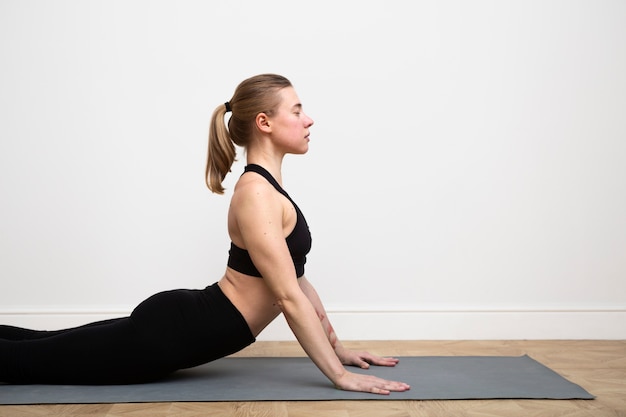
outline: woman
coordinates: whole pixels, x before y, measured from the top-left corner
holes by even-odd
[[[281,164],[285,154],[304,154],[308,151],[309,129],[314,122],[304,113],[295,90],[285,77],[265,73],[243,81],[237,88],[231,100],[214,111],[210,125],[206,180],[210,191],[223,195],[222,182],[234,162],[235,150],[233,143],[245,148],[248,165],[235,187],[228,215],[228,229],[232,242],[225,274],[219,281],[203,290],[175,290],[156,294],[140,304],[129,317],[98,322],[72,329],[48,332],[0,325],[0,381],[10,383],[69,383],[73,384],[134,383],[149,381],[166,376],[172,372],[218,359],[242,349],[255,341],[256,336],[282,312],[305,352],[337,388],[382,394],[410,389],[408,385],[348,371],[343,365],[353,365],[368,369],[369,365],[394,366],[398,360],[345,349],[338,340],[315,290],[304,276],[304,266],[311,243],[309,230],[301,211],[282,188]],[[227,112],[232,112],[227,127],[224,121]]]

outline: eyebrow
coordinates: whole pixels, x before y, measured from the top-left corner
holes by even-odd
[[[298,103],[294,105],[293,104],[292,109],[302,109],[302,104],[300,103]]]

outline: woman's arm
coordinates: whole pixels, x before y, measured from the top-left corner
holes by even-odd
[[[305,277],[301,277],[299,281],[301,289],[310,301],[313,306],[320,321],[330,344],[339,359],[343,365],[348,365],[357,366],[363,369],[368,369],[370,364],[380,366],[394,366],[398,363],[398,359],[373,355],[367,352],[359,351],[354,351],[347,349],[341,344],[329,319],[320,297],[314,287]]]
[[[237,226],[246,248],[268,287],[274,296],[276,304],[281,310],[294,334],[307,354],[327,377],[334,382],[344,373],[344,368],[334,353],[319,322],[313,307],[298,285],[295,269],[285,240],[283,226],[284,220],[283,199],[268,183],[249,179],[238,183],[231,205]]]
[[[283,313],[292,331],[307,354],[322,372],[338,387],[342,389],[387,394],[391,391],[403,391],[409,388],[406,384],[384,380],[376,377],[350,373],[343,366],[331,345],[323,328],[313,305],[301,288],[296,277],[295,269],[285,240],[283,228],[283,202],[272,187],[262,182],[250,181],[238,186],[231,205],[237,225],[245,245],[255,265],[264,278],[265,282],[275,297],[276,303]]]

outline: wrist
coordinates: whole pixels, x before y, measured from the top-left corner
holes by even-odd
[[[341,372],[335,373],[331,379],[331,381],[336,388],[342,390],[342,385],[341,381],[345,376],[347,372],[346,368],[342,368]]]
[[[334,348],[334,350],[336,355],[339,359],[342,364],[346,365],[347,359],[347,349],[340,345],[339,345]]]

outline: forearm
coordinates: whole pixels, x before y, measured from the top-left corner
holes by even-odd
[[[303,276],[300,280],[300,285],[304,293],[310,301],[322,326],[328,340],[335,351],[340,348],[343,348],[328,317],[326,310],[318,294],[310,282]]]
[[[325,330],[320,323],[315,309],[311,302],[305,296],[300,300],[283,300],[280,304],[284,315],[292,331],[303,349],[320,370],[334,383],[346,372],[344,367],[337,356]]]

